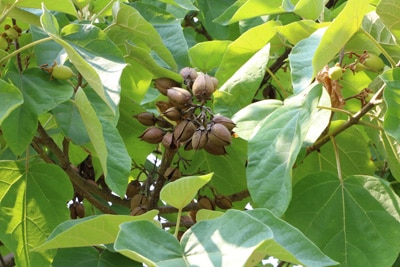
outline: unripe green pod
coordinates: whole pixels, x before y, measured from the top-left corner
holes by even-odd
[[[330,68],[328,72],[328,75],[331,80],[338,80],[342,77],[343,73],[343,69],[339,66],[341,65],[336,64],[335,66]]]
[[[373,71],[378,72],[382,71],[385,65],[383,61],[379,56],[369,53],[368,54],[368,55],[363,62],[360,62],[364,65],[370,70]]]
[[[8,42],[4,36],[0,36],[0,48],[1,50],[5,50],[7,49],[9,44],[8,43]]]
[[[57,79],[61,80],[65,80],[70,78],[74,76],[75,75],[73,71],[72,71],[70,67],[63,65],[55,65],[52,69],[51,76]]]
[[[9,29],[5,30],[5,33],[9,39],[13,40],[17,38],[18,38],[19,34],[17,30],[11,27],[12,28],[7,28]]]

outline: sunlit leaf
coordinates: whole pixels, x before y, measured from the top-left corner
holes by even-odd
[[[221,41],[215,40],[217,41],[211,41],[199,43],[189,49],[188,51],[192,67],[195,67],[202,71],[206,73],[219,66],[226,50],[231,41]]]
[[[400,102],[400,68],[396,68],[384,72],[381,76],[382,80],[386,83],[386,87],[384,91],[384,99],[387,106],[387,110],[385,114],[384,123],[384,127],[387,133],[394,137],[399,143],[400,139],[400,110],[398,109]]]
[[[16,87],[11,84],[8,83],[3,80],[0,80],[0,93],[2,97],[0,99],[0,125],[1,125],[4,119],[16,108],[23,103],[23,97],[20,91]]]

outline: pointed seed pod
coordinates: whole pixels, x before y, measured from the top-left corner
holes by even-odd
[[[161,113],[165,112],[168,108],[172,107],[171,103],[170,103],[166,101],[157,101],[156,104],[155,104],[157,108],[160,112]]]
[[[184,79],[184,83],[190,88],[192,87],[193,83],[197,77],[197,73],[195,69],[188,67],[184,67],[186,68],[181,69],[180,74],[183,78]]]
[[[192,138],[191,142],[193,149],[198,150],[204,148],[208,140],[207,132],[206,132],[204,128],[202,129],[198,128],[193,135]]]
[[[155,80],[155,86],[158,91],[162,94],[166,96],[167,94],[167,90],[173,87],[176,87],[181,85],[177,82],[169,78],[159,78]]]
[[[159,127],[164,128],[171,128],[174,126],[164,118],[161,116],[157,116],[156,119],[156,123]]]
[[[181,119],[182,117],[182,113],[180,109],[176,107],[172,107],[163,112],[162,114],[169,119],[173,121],[177,121]]]
[[[148,201],[147,197],[143,194],[135,194],[137,195],[133,196],[130,202],[130,206],[131,210],[132,210],[137,207],[141,206],[146,207],[148,205]]]
[[[232,137],[230,132],[227,127],[220,123],[216,123],[211,126],[209,133],[208,131],[208,140],[214,144],[224,146],[228,145],[231,143],[231,139]]]
[[[194,82],[192,88],[193,95],[195,96],[198,101],[206,100],[210,98],[210,97],[214,91],[214,85],[212,80],[211,77],[206,74],[200,73]]]
[[[52,68],[51,77],[61,80],[65,80],[70,78],[74,76],[75,75],[73,71],[72,71],[70,67],[63,65],[56,65]]]
[[[236,128],[236,124],[230,119],[224,116],[219,115],[215,115],[212,119],[212,120],[215,124],[219,124],[218,123],[223,125],[230,131],[232,131],[235,126]]]
[[[167,132],[164,136],[162,140],[162,143],[165,148],[175,149],[178,146],[174,143],[173,136],[172,132]]]
[[[147,212],[147,209],[146,208],[142,206],[137,206],[139,207],[136,207],[133,209],[132,210],[130,213],[130,215],[134,216],[138,216],[143,214]]]
[[[215,205],[213,201],[209,198],[206,196],[202,196],[198,199],[197,204],[198,208],[201,209],[215,210]]]
[[[131,198],[137,194],[139,194],[141,187],[141,183],[137,180],[132,180],[128,185],[126,191],[126,195],[128,199]]]
[[[376,72],[378,72],[382,71],[385,65],[385,64],[382,59],[379,56],[369,53],[368,54],[364,61],[362,62],[361,63],[366,66],[369,70]]]
[[[214,200],[217,207],[221,208],[222,209],[228,209],[232,208],[232,203],[231,199],[225,196],[221,195],[216,195]]]
[[[227,153],[227,152],[224,146],[219,145],[214,143],[209,139],[207,142],[207,143],[204,148],[208,153],[215,155],[226,155]]]
[[[77,219],[77,215],[76,210],[74,204],[72,204],[69,206],[70,214],[70,218],[73,219]]]
[[[167,93],[168,98],[173,106],[175,106],[179,108],[184,108],[188,106],[192,103],[192,97],[189,91],[186,90],[182,88],[176,87],[172,87],[174,88],[170,88]]]
[[[170,182],[172,182],[182,177],[182,173],[180,172],[179,168],[173,167],[168,167],[165,172],[164,175]]]
[[[173,137],[175,141],[179,143],[182,142],[182,143],[188,141],[193,135],[196,130],[196,127],[192,121],[188,120],[184,120],[180,122],[179,122],[175,128],[173,133]]]
[[[143,125],[147,126],[151,126],[155,125],[156,119],[153,113],[147,112],[143,112],[132,116],[136,119]]]
[[[143,141],[147,142],[151,144],[157,144],[161,142],[163,138],[163,132],[160,128],[153,126],[151,126],[145,130],[139,138]]]
[[[75,208],[77,216],[80,218],[84,218],[85,216],[85,209],[83,204],[79,203],[73,203],[75,204]]]
[[[218,86],[218,81],[215,77],[211,76],[210,77],[212,82],[214,86],[214,91],[217,90]]]

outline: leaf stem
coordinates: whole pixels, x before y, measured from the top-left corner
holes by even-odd
[[[370,35],[371,34],[361,28],[363,32],[370,40],[382,53],[390,63],[392,68],[394,68],[396,66],[396,62],[393,59],[380,44],[376,41],[374,37]]]
[[[175,228],[174,236],[177,238],[178,238],[178,236],[180,224],[182,213],[182,209],[179,209],[178,211],[177,220]]]
[[[335,156],[336,163],[337,167],[338,177],[341,182],[343,181],[342,171],[341,169],[340,158],[338,149],[337,144],[335,138],[336,137],[330,136],[331,141],[333,145]]]
[[[5,7],[0,18],[0,24],[5,20],[11,10],[17,5],[20,0],[16,0],[8,9],[6,8]]]
[[[4,57],[0,59],[0,64],[3,62],[8,60],[14,56],[18,55],[20,53],[25,50],[34,46],[45,42],[53,40],[52,39],[52,37],[48,37],[41,39],[28,44],[24,46],[19,49],[16,50]]]
[[[282,96],[285,98],[289,97],[288,96],[288,94],[285,89],[281,83],[270,69],[267,66],[266,71],[270,76],[276,83]]]

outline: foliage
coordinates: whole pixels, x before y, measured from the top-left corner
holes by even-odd
[[[197,266],[264,266],[270,256],[280,260],[279,266],[392,266],[399,262],[400,216],[400,67],[400,12],[395,0],[236,0],[197,0],[129,1],[79,0],[69,1],[1,0],[0,58],[0,265],[35,266]]]

